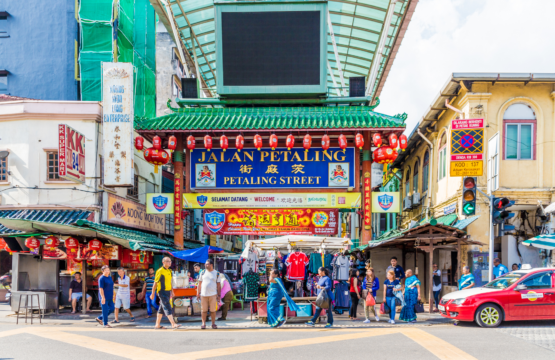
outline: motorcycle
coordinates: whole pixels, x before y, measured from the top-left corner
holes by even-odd
[[[9,303],[7,304],[11,305],[11,289],[12,277],[10,274],[6,274],[6,275],[0,277],[0,283],[4,288],[8,290],[8,292],[6,293],[5,300]]]

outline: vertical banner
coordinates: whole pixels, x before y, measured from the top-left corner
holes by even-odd
[[[102,62],[103,96],[103,129],[104,186],[114,186],[129,187],[134,185],[133,146],[133,120],[134,116],[133,99],[133,65],[129,63],[118,63]]]
[[[367,230],[371,229],[372,218],[371,203],[372,199],[371,198],[371,182],[370,173],[366,172],[364,175],[363,184],[363,197],[364,205],[363,209],[364,213],[364,228]]]
[[[85,182],[85,136],[72,128],[64,124],[59,124],[58,138],[59,140],[58,163],[58,173],[59,177],[82,184]]]
[[[181,174],[177,173],[174,176],[174,229],[178,231],[181,227],[182,218],[181,220],[182,208],[181,203],[182,185],[182,181]]]

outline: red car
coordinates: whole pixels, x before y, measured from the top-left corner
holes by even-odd
[[[440,301],[439,309],[442,316],[448,318],[461,321],[474,321],[482,327],[498,327],[502,321],[529,320],[544,320],[555,319],[555,268],[539,268],[529,270],[520,270],[509,273],[483,286],[454,292],[446,295]]]

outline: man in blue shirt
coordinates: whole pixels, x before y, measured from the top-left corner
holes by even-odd
[[[201,269],[200,264],[196,263],[194,266],[194,270],[193,277],[194,280],[197,280],[200,274]]]
[[[499,258],[495,258],[493,262],[494,263],[493,274],[493,278],[495,279],[504,275],[508,273],[509,271],[507,267],[505,265],[501,264],[501,260]]]
[[[102,310],[102,315],[95,319],[102,325],[106,328],[112,327],[108,324],[108,316],[113,313],[115,308],[113,299],[113,295],[114,283],[112,278],[110,269],[108,265],[105,265],[101,267],[102,273],[98,281],[99,291],[99,297]]]
[[[400,281],[402,281],[405,277],[405,272],[403,268],[399,265],[397,263],[397,259],[395,256],[391,258],[391,264],[386,270],[386,274],[391,270],[395,272],[395,278]]]

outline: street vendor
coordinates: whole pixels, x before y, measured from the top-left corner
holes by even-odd
[[[194,266],[194,268],[193,279],[196,280],[198,279],[200,274],[201,268],[200,264],[198,263],[197,262]]]
[[[76,308],[77,302],[81,299],[83,295],[81,273],[77,271],[74,275],[75,279],[71,281],[69,288],[69,300],[72,304],[72,314],[76,313]],[[86,311],[90,313],[90,309],[92,301],[92,297],[88,294],[86,294],[87,303],[87,307]]]

